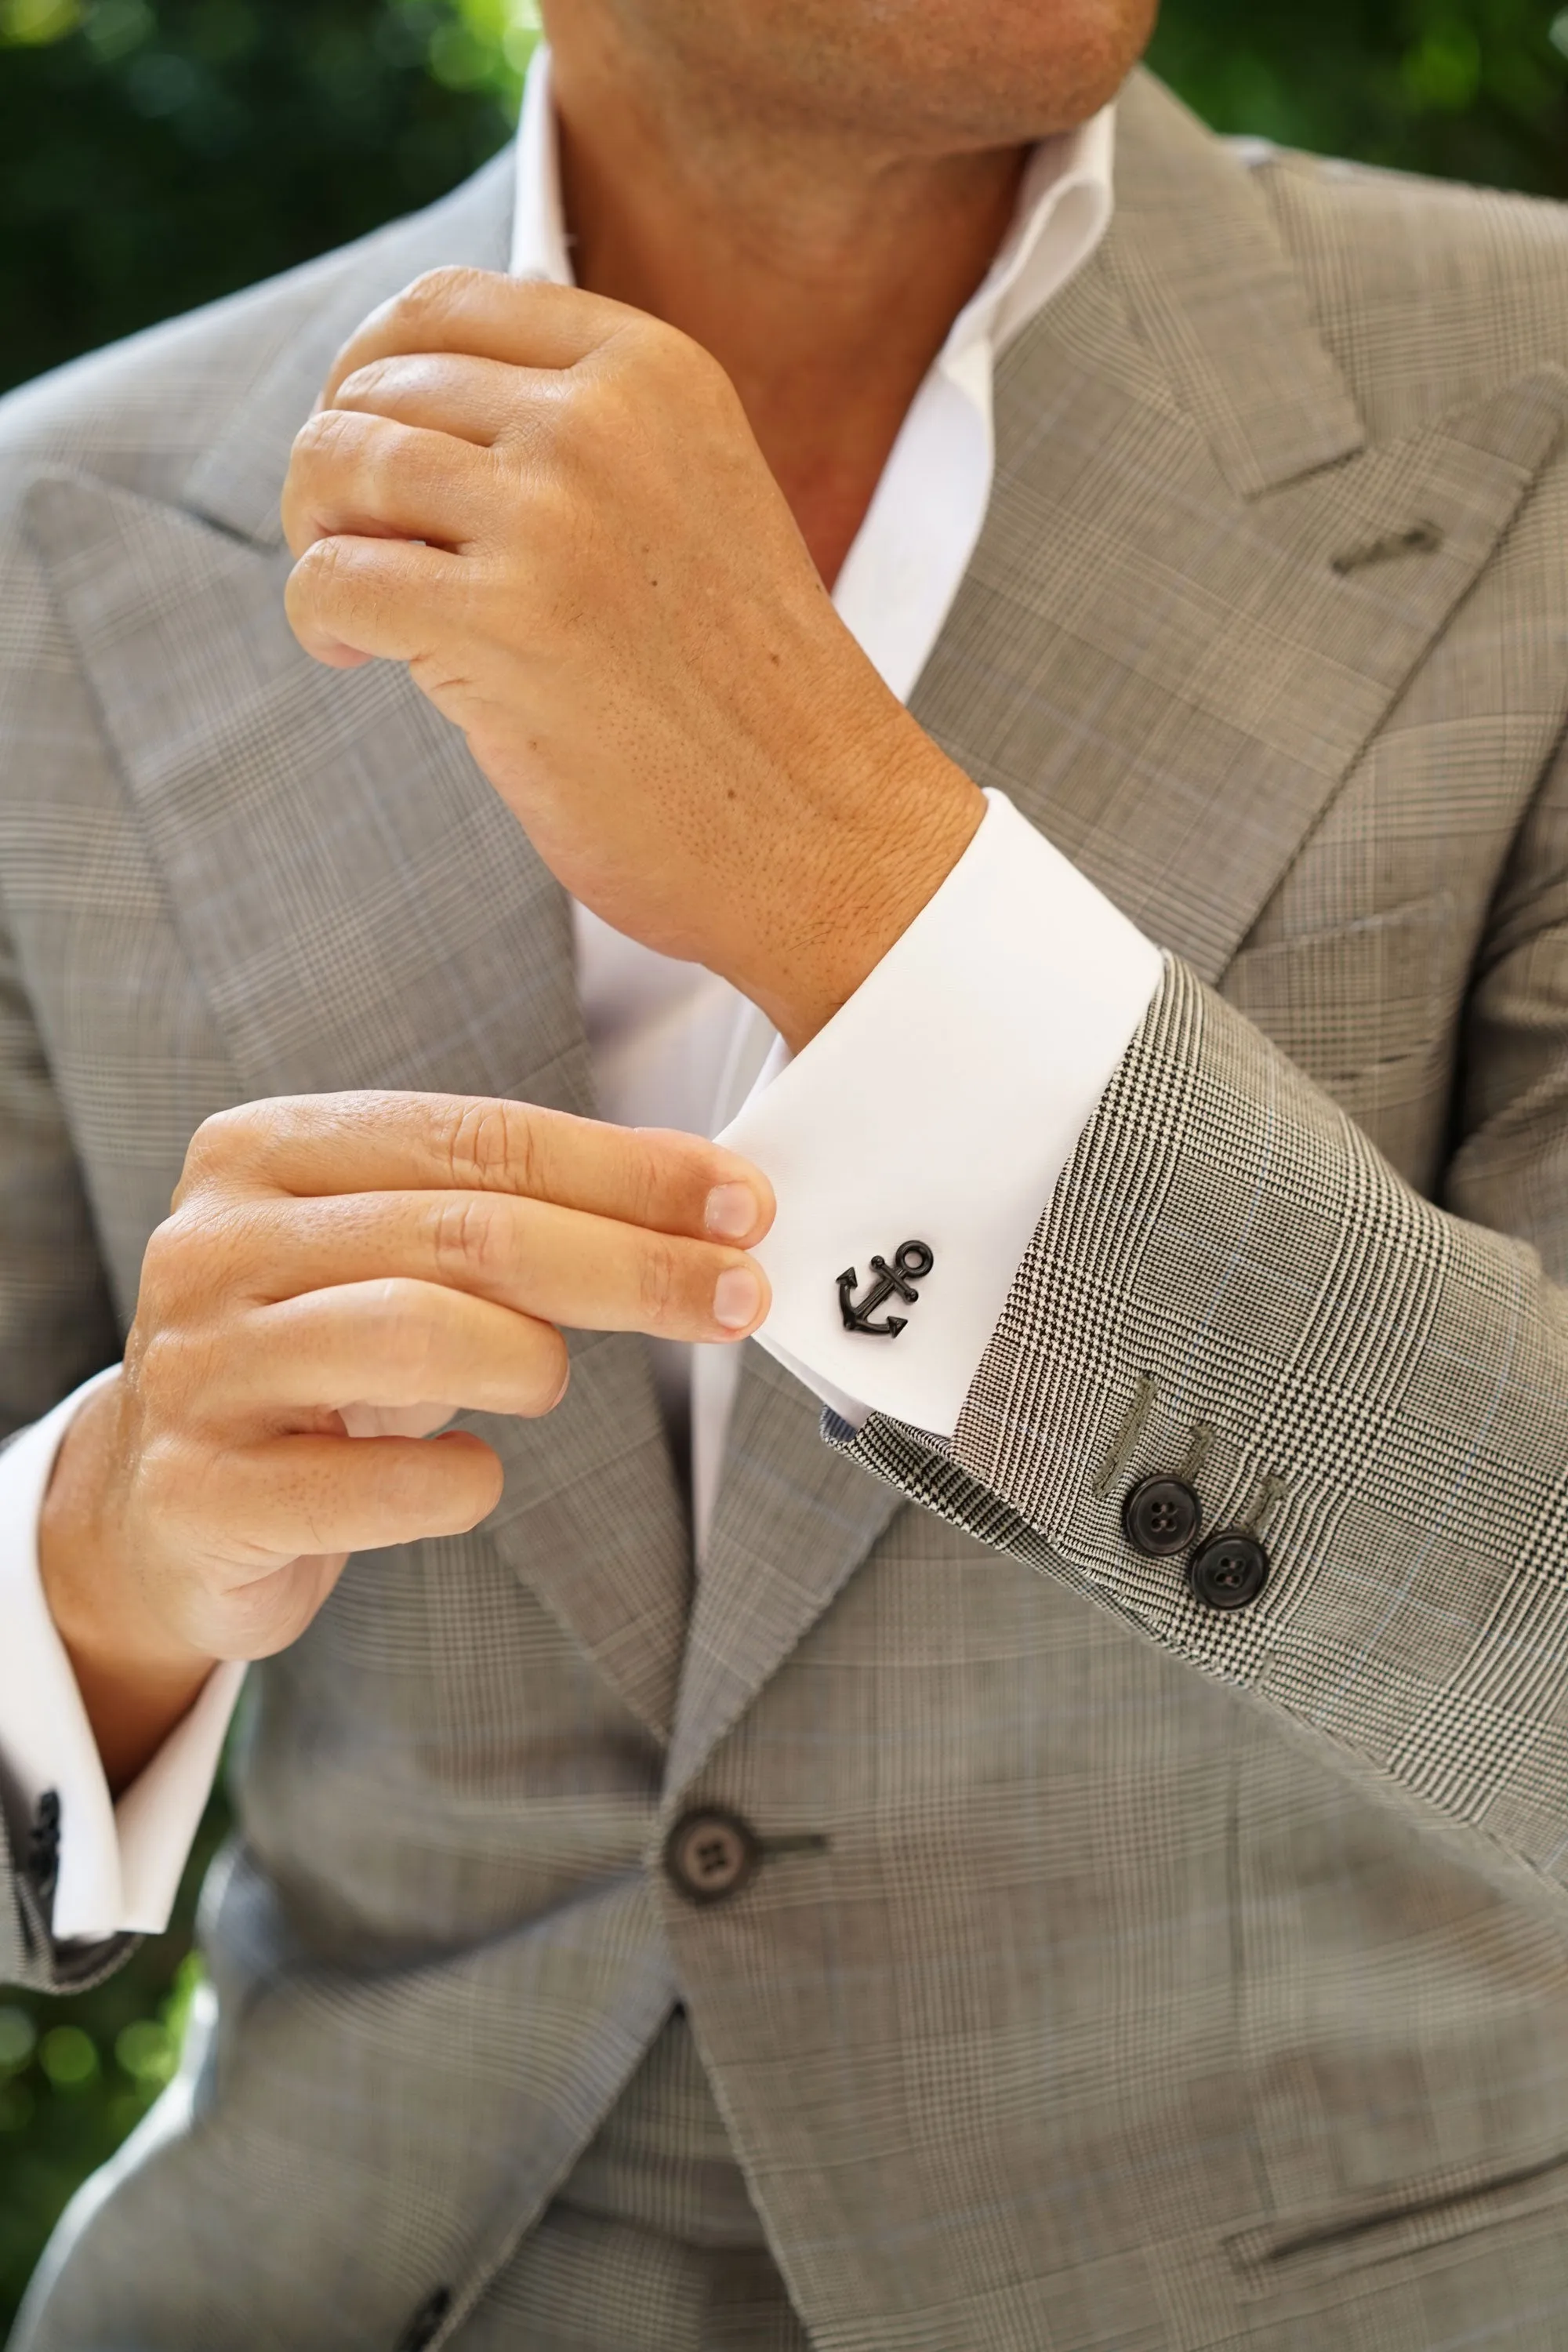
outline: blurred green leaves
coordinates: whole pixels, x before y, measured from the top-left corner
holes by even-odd
[[[1168,0],[1152,53],[1153,63],[1215,127],[1400,168],[1568,197],[1568,15],[1552,0],[1316,0],[1313,7],[1259,11],[1254,0]]]
[[[4,2338],[46,2236],[80,2179],[112,2155],[175,2073],[192,2000],[202,1979],[202,1963],[192,1948],[191,1923],[197,1886],[224,1827],[225,1807],[216,1799],[202,1829],[169,1937],[138,1950],[125,1969],[98,1990],[76,2000],[50,2000],[0,1989],[0,2339]]]
[[[0,10],[0,42],[7,46],[42,46],[60,38],[76,27],[82,13],[78,0],[5,0]]]
[[[73,353],[277,271],[434,198],[468,173],[505,138],[529,31],[478,4],[471,20],[444,0],[0,0],[0,384],[19,381]]]

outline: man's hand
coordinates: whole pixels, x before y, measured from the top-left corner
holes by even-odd
[[[499,1502],[502,1470],[494,1452],[474,1434],[348,1436],[342,1414],[353,1404],[393,1409],[431,1429],[459,1409],[541,1416],[561,1401],[568,1373],[562,1326],[710,1341],[743,1338],[766,1312],[766,1280],[739,1245],[760,1239],[773,1214],[767,1181],[736,1155],[683,1134],[619,1129],[511,1103],[407,1095],[357,1095],[266,1101],[209,1119],[195,1138],[169,1220],[152,1236],[122,1376],[90,1401],[68,1433],[44,1510],[42,1576],[114,1786],[130,1780],[188,1706],[216,1660],[261,1658],[297,1639],[331,1591],[350,1552],[470,1529]]]
[[[850,995],[953,866],[984,813],[979,791],[912,722],[840,623],[727,377],[699,345],[645,314],[586,293],[451,268],[430,274],[372,316],[339,356],[318,411],[297,438],[282,508],[296,565],[288,591],[289,617],[305,649],[329,664],[394,657],[467,737],[477,760],[558,878],[583,902],[627,935],[728,976],[799,1046]]]

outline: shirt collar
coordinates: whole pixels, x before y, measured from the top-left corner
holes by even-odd
[[[517,176],[510,265],[512,276],[563,285],[574,283],[563,215],[559,167],[559,146],[551,88],[549,50],[542,40],[535,49],[525,79],[516,142]]]
[[[1115,106],[1108,106],[1080,128],[1038,142],[1026,166],[1014,218],[984,280],[955,320],[944,352],[951,356],[984,341],[996,353],[1035,316],[1090,255],[1104,235],[1112,209]],[[551,94],[549,48],[542,42],[533,55],[525,83],[517,137],[517,187],[510,267],[514,276],[563,284],[574,282],[561,194],[557,134]]]
[[[1112,213],[1115,109],[1112,103],[1076,130],[1040,142],[1032,152],[1025,170],[1013,220],[984,280],[954,322],[949,347],[967,339],[986,337],[997,352],[1028,323],[1089,257],[1103,238]]]

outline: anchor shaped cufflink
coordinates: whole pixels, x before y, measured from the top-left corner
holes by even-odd
[[[837,1276],[837,1289],[845,1329],[874,1336],[897,1337],[906,1327],[908,1318],[890,1316],[881,1323],[870,1319],[879,1307],[895,1294],[907,1304],[916,1303],[919,1295],[914,1286],[931,1272],[934,1263],[934,1252],[922,1242],[911,1240],[900,1245],[890,1266],[880,1255],[870,1259],[871,1287],[858,1304],[853,1296],[859,1277],[853,1265]]]

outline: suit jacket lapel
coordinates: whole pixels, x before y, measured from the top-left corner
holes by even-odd
[[[910,706],[926,729],[980,782],[999,786],[1157,941],[1216,980],[1364,745],[1491,551],[1563,429],[1568,375],[1542,370],[1477,410],[1374,451],[1258,190],[1165,91],[1141,75],[1126,92],[1119,134],[1117,219],[1099,257],[1005,356],[996,382],[997,471],[990,512],[972,566]],[[667,1792],[673,1797],[842,1586],[892,1514],[889,1503],[818,1468],[816,1407],[786,1373],[760,1359],[746,1375],[691,1627]],[[1436,527],[1435,549],[1341,572],[1334,559],[1419,524]]]
[[[1228,151],[1157,81],[1142,72],[1134,75],[1120,100],[1112,267],[1130,305],[1135,332],[1157,368],[1160,392],[1203,433],[1222,472],[1240,497],[1253,497],[1360,452],[1366,432],[1351,388],[1316,331],[1302,278],[1282,243],[1265,198]]]
[[[1568,404],[1568,374],[1544,368],[1474,409],[1370,450],[1256,189],[1157,86],[1140,79],[1128,94],[1118,168],[1129,195],[1097,260],[1005,357],[998,378],[996,485],[986,530],[912,706],[925,726],[980,782],[999,786],[1153,938],[1216,980],[1331,799],[1491,552],[1560,436]],[[1424,543],[1387,561],[1335,568],[1345,557],[1417,530]]]
[[[712,1748],[849,1579],[904,1502],[899,1492],[821,1440],[821,1407],[807,1391],[759,1348],[747,1347],[706,1555],[692,1608],[665,1792],[671,1806]]]

